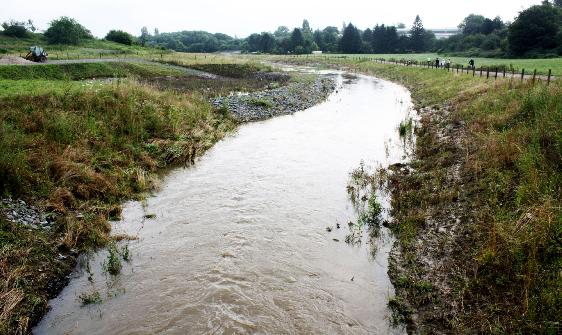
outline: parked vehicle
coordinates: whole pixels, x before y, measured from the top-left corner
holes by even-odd
[[[34,46],[30,47],[29,51],[25,57],[25,59],[31,61],[36,62],[40,62],[42,63],[47,61],[47,56],[48,56],[47,52],[44,51],[44,49],[38,46]]]

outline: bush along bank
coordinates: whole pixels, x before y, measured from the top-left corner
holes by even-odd
[[[120,216],[120,203],[127,198],[134,198],[155,186],[159,169],[175,164],[188,164],[235,127],[235,123],[230,116],[215,111],[204,96],[197,94],[180,94],[169,91],[163,92],[128,80],[111,84],[72,90],[57,90],[32,95],[22,94],[0,97],[0,187],[4,195],[0,210],[0,333],[7,334],[27,333],[46,311],[48,299],[54,297],[66,283],[66,275],[72,270],[77,255],[82,251],[105,245],[109,240],[109,220]]]
[[[415,157],[410,165],[391,168],[388,186],[392,192],[392,215],[394,219],[390,226],[398,240],[392,253],[390,275],[396,289],[396,296],[390,302],[397,319],[407,321],[409,333],[535,333],[554,334],[559,332],[562,298],[562,134],[562,83],[557,81],[548,86],[540,83],[535,86],[510,80],[487,81],[477,78],[361,61],[334,60],[326,64],[377,76],[402,83],[410,89],[419,109],[422,127],[417,131]]]

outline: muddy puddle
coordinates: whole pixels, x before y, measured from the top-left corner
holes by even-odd
[[[402,329],[392,327],[387,303],[394,291],[387,275],[388,254],[394,240],[383,228],[374,254],[369,244],[351,245],[344,242],[349,230],[347,222],[357,220],[357,215],[346,191],[350,172],[364,160],[366,166],[384,166],[404,160],[404,145],[399,137],[398,125],[413,111],[408,91],[400,86],[370,77],[352,77],[336,74],[339,85],[337,91],[324,103],[305,111],[260,122],[242,125],[236,133],[216,145],[192,167],[173,170],[163,181],[160,190],[142,202],[129,202],[124,205],[123,220],[115,223],[113,233],[137,236],[138,240],[119,242],[116,249],[128,256],[128,262],[119,257],[122,267],[117,276],[107,273],[108,251],[82,257],[70,283],[58,297],[50,302],[51,311],[34,330],[35,334],[370,334],[403,333]]]

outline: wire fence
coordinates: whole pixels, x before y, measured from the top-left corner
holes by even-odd
[[[546,74],[539,74],[536,69],[529,71],[525,69],[517,70],[512,67],[502,66],[479,66],[481,67],[466,65],[449,63],[435,60],[422,61],[402,59],[392,59],[348,56],[344,55],[338,56],[310,56],[316,58],[320,57],[326,59],[335,58],[375,62],[383,64],[391,64],[403,66],[412,66],[444,71],[481,77],[488,79],[508,78],[517,79],[521,81],[528,80],[534,83],[545,81],[548,85],[557,78],[553,74],[550,68]],[[304,57],[308,58],[310,55],[294,55],[290,56],[300,58]]]

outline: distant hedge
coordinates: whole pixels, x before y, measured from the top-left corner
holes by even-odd
[[[132,45],[134,41],[134,37],[130,34],[126,32],[119,30],[112,30],[110,31],[109,31],[105,38],[107,40],[126,45]]]

